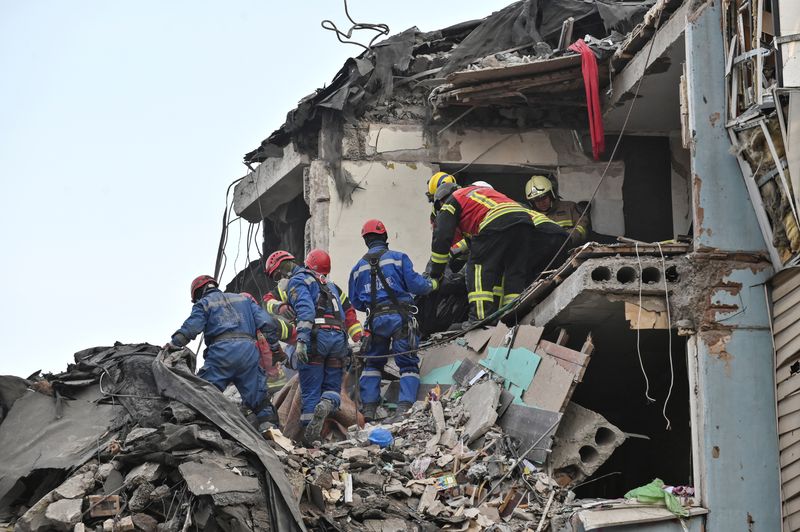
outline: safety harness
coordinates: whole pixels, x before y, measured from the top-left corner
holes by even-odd
[[[402,325],[395,337],[400,337],[405,333],[408,337],[409,344],[413,350],[416,346],[416,336],[417,325],[415,317],[416,307],[407,303],[400,302],[395,292],[390,285],[380,266],[380,258],[389,250],[381,249],[373,253],[367,253],[363,258],[370,265],[370,300],[369,311],[365,325],[367,331],[372,331],[372,323],[374,318],[381,315],[396,313],[401,316]],[[379,279],[391,302],[377,304],[377,283]]]

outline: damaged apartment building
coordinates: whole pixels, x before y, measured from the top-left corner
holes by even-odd
[[[592,530],[749,531],[800,530],[800,217],[800,95],[800,4],[795,0],[522,0],[480,19],[429,32],[411,28],[390,36],[386,25],[351,23],[374,36],[367,46],[337,31],[338,40],[361,47],[326,86],[301,100],[282,126],[244,157],[249,173],[231,184],[232,206],[226,205],[215,275],[221,279],[229,262],[228,228],[237,219],[247,230],[246,266],[235,273],[226,290],[261,297],[275,286],[264,274],[264,257],[280,248],[299,256],[319,247],[332,255],[331,278],[344,287],[351,268],[366,251],[359,230],[366,219],[379,218],[387,225],[390,245],[409,254],[420,272],[431,254],[431,207],[424,194],[432,173],[449,172],[462,186],[480,180],[522,203],[525,183],[533,175],[551,175],[562,198],[581,204],[592,220],[587,242],[558,257],[493,321],[456,332],[445,331],[458,318],[447,304],[419,317],[425,337],[420,346],[420,394],[412,409],[399,419],[383,407],[375,424],[366,424],[357,407],[358,356],[344,378],[341,408],[327,420],[324,441],[301,445],[299,377],[291,375],[272,398],[281,426],[257,432],[229,389],[224,394],[196,375],[196,356],[188,348],[173,352],[148,344],[95,347],[79,351],[63,373],[0,378],[0,531],[263,530],[581,532]],[[396,401],[398,369],[390,362],[383,371],[384,407]]]
[[[315,247],[328,250],[334,260],[331,277],[342,284],[364,250],[358,229],[366,218],[381,218],[389,229],[390,245],[409,254],[420,270],[430,258],[430,206],[424,195],[426,180],[439,170],[453,174],[463,186],[479,179],[522,202],[524,182],[533,174],[553,175],[563,199],[590,202],[591,240],[529,287],[497,328],[422,350],[422,379],[428,388],[459,381],[452,376],[477,364],[492,366],[490,336],[508,349],[526,344],[539,360],[534,372],[514,382],[515,365],[497,361],[496,373],[521,390],[513,406],[530,409],[505,424],[530,438],[549,425],[543,419],[563,415],[571,403],[590,410],[612,423],[615,432],[602,434],[565,473],[577,475],[618,432],[627,435],[577,496],[614,498],[657,477],[674,486],[694,486],[696,511],[684,524],[690,530],[800,530],[800,339],[796,302],[800,299],[798,203],[800,183],[800,96],[800,7],[792,0],[527,1],[517,2],[485,18],[426,33],[413,27],[373,44],[346,62],[327,86],[302,99],[283,125],[244,158],[250,172],[234,186],[234,212],[263,230],[262,255],[281,248],[300,255]],[[269,285],[258,260],[236,277],[231,288],[262,294]],[[596,58],[596,71],[569,45],[582,38]],[[639,524],[640,530],[681,530],[676,521]]]

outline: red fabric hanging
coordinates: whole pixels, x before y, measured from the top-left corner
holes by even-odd
[[[599,93],[599,75],[596,57],[590,47],[581,39],[569,46],[569,49],[581,54],[581,63],[585,89],[588,111],[589,128],[591,137],[593,157],[598,161],[600,156],[605,150],[604,130],[601,113],[601,107]]]

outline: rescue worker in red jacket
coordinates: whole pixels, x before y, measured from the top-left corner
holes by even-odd
[[[287,303],[288,299],[286,289],[279,285],[264,296],[263,301],[265,309],[268,313],[291,320],[295,319],[292,308]],[[363,334],[363,328],[347,295],[336,283],[332,283],[340,295],[342,305],[345,315],[345,326],[349,337],[356,343],[360,342]],[[320,249],[313,249],[306,257],[304,261],[306,268],[316,273],[321,281],[331,283],[327,277],[330,273],[331,267],[331,260],[328,253]]]
[[[431,277],[440,278],[450,257],[450,249],[457,230],[470,239],[470,254],[466,267],[466,275],[470,308],[469,322],[482,321],[496,310],[493,290],[504,278],[503,295],[500,306],[515,300],[531,280],[528,264],[534,245],[535,226],[531,211],[503,194],[490,188],[479,186],[460,187],[453,183],[445,183],[438,187],[434,195],[434,205],[437,215],[434,223],[431,258]],[[539,230],[563,232],[561,228],[553,224],[541,224]]]

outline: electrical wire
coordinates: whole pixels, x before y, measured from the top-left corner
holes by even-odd
[[[630,101],[631,102],[614,146],[599,180],[592,193],[587,204],[591,205],[600,189],[613,162],[629,122],[633,110],[639,98],[639,95],[643,81],[647,74],[646,71],[638,81],[634,94]],[[528,288],[516,300],[517,304],[524,300],[535,284],[541,279],[544,272],[549,270],[557,258],[562,252],[585,217],[589,209],[588,208],[583,210],[565,240],[551,259],[547,265]],[[645,65],[649,64],[655,40],[652,37],[645,61]],[[658,29],[661,19],[660,11],[654,24],[654,30]]]
[[[668,325],[668,342],[670,369],[670,384],[667,395],[665,399],[662,411],[662,415],[666,421],[666,430],[671,430],[671,423],[666,411],[669,400],[670,400],[674,385],[674,368],[672,348],[672,329],[671,314],[667,281],[665,257],[660,242],[656,242],[659,250],[662,268],[662,276],[664,284],[664,288],[666,305],[666,310]]]
[[[370,51],[375,41],[382,36],[388,36],[390,31],[389,26],[385,24],[361,23],[355,21],[350,14],[349,11],[347,0],[343,0],[345,15],[352,25],[350,29],[346,32],[339,30],[335,23],[328,19],[321,21],[321,27],[326,30],[334,32],[338,40],[342,43],[356,45],[362,47],[366,51]],[[361,31],[364,30],[373,31],[377,33],[370,41],[368,45],[352,40],[352,36],[355,31]]]
[[[639,243],[635,241],[635,250],[638,266],[638,277],[639,281],[638,286],[638,310],[636,328],[636,345],[638,360],[645,382],[645,397],[648,403],[657,401],[649,395],[650,385],[647,373],[644,367],[640,345],[641,327],[641,314],[643,302],[642,299],[643,277],[642,279],[643,271],[640,255],[638,249]]]

